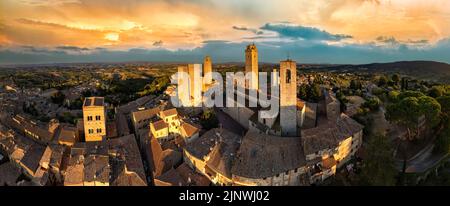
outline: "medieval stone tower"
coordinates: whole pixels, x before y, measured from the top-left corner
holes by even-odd
[[[281,130],[282,136],[297,136],[297,113],[296,109],[297,97],[296,92],[297,94],[296,67],[296,62],[289,59],[280,62],[280,120]]]
[[[212,62],[210,56],[206,56],[204,59],[203,67],[204,77],[205,78],[204,81],[205,84],[211,84],[212,82],[212,75],[207,75],[210,74],[212,71]]]
[[[180,75],[179,77],[178,75],[178,96],[180,103],[184,106],[190,106],[190,92],[189,87],[190,89],[190,83],[189,78],[182,78],[184,77]],[[183,73],[187,75],[189,75],[188,65],[182,65],[182,66],[178,66],[178,73]]]
[[[245,86],[249,89],[256,90],[260,89],[258,87],[259,84],[258,79],[258,52],[255,44],[251,44],[246,47],[245,54],[245,74],[251,73],[251,80],[252,78],[251,84],[247,79]]]
[[[193,107],[197,107],[201,105],[202,97],[202,93],[201,95],[202,89],[202,65],[200,64],[188,64],[189,82],[189,91],[191,99],[192,105]]]

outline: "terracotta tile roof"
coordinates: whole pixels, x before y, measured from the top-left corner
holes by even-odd
[[[183,179],[187,181],[189,185],[200,186],[209,186],[211,182],[210,181],[207,177],[197,172],[188,166],[186,163],[182,163],[181,165],[176,168],[176,170],[180,175]]]
[[[171,109],[165,110],[160,112],[160,116],[162,117],[166,117],[171,116],[179,114],[178,113],[176,109],[177,108],[173,108]]]
[[[168,124],[163,121],[164,120],[158,120],[160,121],[153,122],[151,123],[155,129],[157,131],[167,128],[168,128]]]
[[[155,179],[155,185],[158,186],[186,186],[187,184],[187,183],[180,175],[175,169],[171,168],[170,170]]]
[[[62,126],[60,130],[57,138],[60,143],[64,143],[72,145],[75,143],[76,139],[76,135],[77,129],[73,127]]]
[[[263,133],[254,132],[249,130],[243,139],[232,168],[232,174],[243,177],[252,178],[260,178],[271,177],[287,171],[302,167],[306,165],[306,160],[302,149],[300,137],[283,137],[267,135]]]
[[[363,126],[351,118],[344,114],[341,114],[339,118],[335,121],[328,121],[322,124],[317,127],[310,129],[302,130],[302,139],[304,151],[306,155],[315,153],[316,152],[327,149],[333,149],[342,141],[352,136],[363,129]]]
[[[119,176],[113,181],[112,185],[115,186],[147,186],[146,182],[145,182],[134,172],[132,172],[126,171],[126,167],[123,172],[121,172]]]
[[[172,168],[173,168],[178,165],[182,162],[182,154],[179,152],[171,149],[167,149],[163,151],[162,151],[161,155],[156,165],[154,176],[157,177],[165,173]]]
[[[64,185],[83,185],[84,180],[84,166],[83,162],[77,162],[79,163],[71,164],[69,165],[66,170],[66,174],[64,178]]]
[[[157,115],[160,111],[160,108],[158,107],[154,107],[156,108],[147,109],[139,111],[133,112],[132,113],[132,117],[134,121],[138,122],[146,119],[150,119]]]
[[[10,162],[6,162],[8,163],[1,164],[0,167],[0,185],[5,185],[14,186],[16,185],[16,181],[21,174],[21,172],[19,168],[14,165]]]
[[[187,136],[188,137],[190,137],[199,131],[199,128],[196,127],[190,124],[185,122],[185,123],[182,124],[181,127],[184,132]]]
[[[110,171],[109,158],[108,156],[96,155],[88,155],[84,160],[84,181],[87,182],[96,182],[109,183],[109,177]]]
[[[331,157],[329,157],[325,159],[322,160],[322,166],[325,168],[329,169],[333,167],[334,166],[336,166],[336,161],[332,155]]]
[[[204,159],[207,155],[209,155],[212,150],[216,144],[217,143],[223,141],[228,143],[226,144],[236,144],[240,142],[241,137],[225,129],[224,129],[215,128],[208,131],[198,138],[197,138],[186,145],[185,150],[195,157],[200,159]]]
[[[306,105],[305,101],[301,100],[302,99],[297,99],[297,103],[296,106],[297,104],[297,109],[302,110],[305,106]]]

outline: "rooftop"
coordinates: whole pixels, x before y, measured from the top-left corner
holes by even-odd
[[[70,174],[70,176],[66,176],[65,183],[75,184],[80,181],[93,181],[108,182],[113,181],[110,185],[130,184],[134,182],[144,183],[146,186],[146,177],[143,164],[138,146],[133,134],[117,138],[116,138],[101,142],[89,142],[77,143],[71,148],[69,164],[67,171],[82,173],[80,178],[78,174]],[[130,182],[126,178],[139,178],[140,180],[135,179]],[[130,176],[132,173],[136,173],[134,177]],[[110,176],[114,179],[115,180],[110,180]],[[122,174],[125,170],[126,174]]]
[[[109,151],[110,155],[124,158],[127,171],[136,173],[142,180],[142,181],[146,183],[146,177],[143,164],[141,157],[140,151],[136,141],[135,136],[133,134],[109,140],[107,142],[109,146]]]
[[[0,167],[0,185],[4,186],[5,185],[11,186],[15,186],[18,178],[21,174],[20,169],[14,165],[10,162],[6,162],[8,163],[1,164]]]
[[[306,103],[306,102],[300,99],[297,99],[297,103],[296,106],[297,104],[297,109],[300,110],[301,110],[305,107]]]
[[[72,161],[75,159],[81,159],[79,158],[83,156],[77,156],[72,158],[66,170],[66,174],[64,178],[64,184],[65,186],[70,185],[83,185],[84,177],[84,166],[83,162],[77,161]]]
[[[128,171],[126,167],[124,165],[122,172],[121,171],[117,178],[112,181],[112,185],[115,186],[147,186],[147,183],[139,177],[139,175],[134,172],[132,172]]]
[[[63,126],[60,130],[58,136],[58,140],[60,143],[64,143],[69,144],[71,145],[75,143],[76,139],[76,135],[77,129],[74,127]]]
[[[165,117],[176,115],[179,113],[177,112],[176,108],[172,108],[172,109],[165,110],[160,112],[160,115],[162,118]]]
[[[102,97],[86,97],[84,101],[83,107],[94,106],[104,106],[104,98]]]
[[[178,165],[182,162],[182,154],[179,152],[171,149],[167,149],[163,151],[162,151],[161,155],[156,165],[155,172],[154,176],[155,175],[157,177],[164,174],[165,173],[172,168],[173,168]]]
[[[109,158],[108,156],[96,155],[88,155],[84,160],[84,181],[87,182],[98,182],[109,183],[109,177],[110,171]]]
[[[155,122],[153,122],[151,123],[155,129],[157,131],[167,128],[168,128],[168,124],[163,121],[165,120],[159,120]]]
[[[146,119],[150,119],[157,115],[160,111],[160,108],[158,107],[154,107],[156,108],[147,109],[139,111],[133,112],[132,113],[132,119],[136,122],[138,122]]]
[[[205,176],[197,172],[191,168],[184,162],[185,163],[183,163],[175,169],[180,175],[183,179],[187,181],[189,185],[202,186],[209,186],[210,184],[210,180]]]
[[[32,176],[37,171],[40,165],[39,164],[41,159],[44,154],[46,147],[38,144],[35,144],[31,146],[31,147],[25,154],[21,161],[22,165],[32,172]]]
[[[8,122],[12,125],[11,126],[17,129],[23,131],[27,131],[24,133],[31,133],[35,135],[36,135],[39,140],[47,141],[51,141],[53,137],[53,134],[46,129],[40,127],[30,120],[19,115],[17,115]]]
[[[248,131],[243,139],[232,168],[232,174],[249,178],[260,178],[271,177],[281,173],[301,167],[305,165],[306,161],[302,150],[300,138],[286,137],[272,136],[252,131]]]
[[[344,140],[352,136],[363,129],[363,126],[351,118],[344,114],[341,114],[339,118],[335,121],[328,121],[325,123],[321,124],[317,127],[309,129],[302,130],[302,140],[305,154],[312,154],[316,152],[321,150],[334,148],[338,145],[340,141]]]
[[[209,155],[217,143],[221,142],[225,142],[225,144],[233,145],[239,143],[241,138],[237,135],[225,129],[215,128],[208,131],[198,138],[195,139],[187,144],[185,150],[195,157],[203,160],[205,156]]]
[[[188,137],[192,136],[193,135],[199,131],[199,128],[196,127],[190,124],[185,122],[185,124],[184,122],[181,126],[182,128],[185,132]]]
[[[187,184],[187,182],[179,175],[181,174],[174,169],[172,167],[171,169],[162,175],[156,178],[155,179],[155,186],[186,186]]]

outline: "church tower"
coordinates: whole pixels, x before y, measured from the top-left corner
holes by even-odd
[[[259,86],[258,77],[258,52],[255,44],[251,44],[246,47],[245,54],[245,74],[252,73],[251,78],[252,80],[250,85],[250,81],[246,80],[246,85],[245,85],[247,89],[258,90],[258,84]]]
[[[297,97],[297,93],[296,62],[288,59],[280,62],[280,123],[282,136],[297,136],[297,113],[296,109]]]

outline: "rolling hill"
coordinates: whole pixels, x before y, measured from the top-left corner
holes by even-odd
[[[399,61],[401,62],[381,63],[377,63],[358,65],[339,65],[335,66],[323,67],[320,69],[331,70],[337,70],[353,72],[364,71],[378,73],[385,73],[389,74],[396,73],[403,75],[410,76],[414,78],[426,80],[432,80],[440,82],[450,83],[450,64],[440,62],[428,61]]]

